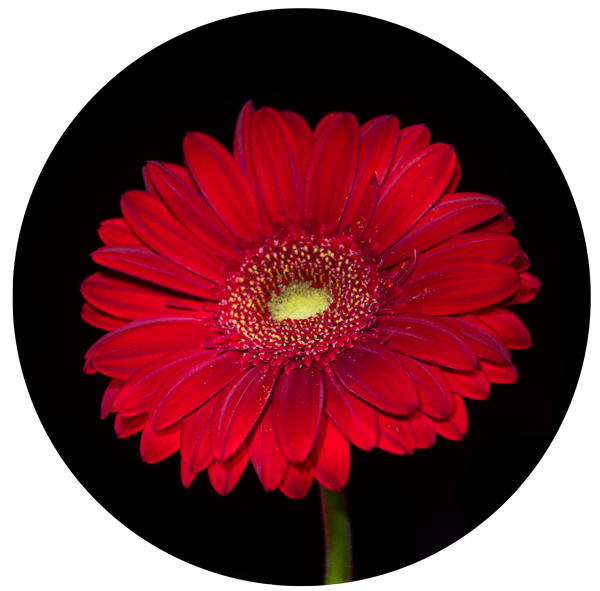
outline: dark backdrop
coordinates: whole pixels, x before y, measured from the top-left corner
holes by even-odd
[[[535,347],[512,354],[521,377],[517,385],[494,385],[489,401],[467,403],[471,426],[463,443],[439,440],[435,447],[407,457],[352,449],[352,470],[347,488],[354,536],[355,579],[367,578],[395,570],[433,554],[467,534],[500,507],[524,481],[545,452],[564,418],[579,376],[586,343],[589,317],[589,270],[580,222],[565,179],[543,139],[517,105],[483,73],[448,49],[407,29],[367,17],[328,11],[285,10],[235,17],[191,31],[148,53],[114,78],[89,102],[65,132],[43,169],[27,210],[18,247],[15,272],[15,325],[21,364],[34,405],[53,445],[81,483],[112,515],[143,538],[175,556],[203,568],[242,579],[267,583],[310,585],[322,582],[322,536],[316,485],[303,502],[288,499],[278,492],[265,494],[250,465],[231,495],[220,497],[202,472],[187,491],[179,480],[179,453],[156,465],[143,465],[138,454],[139,436],[117,441],[111,420],[99,421],[99,405],[108,377],[81,374],[84,352],[103,332],[81,322],[79,283],[98,268],[87,255],[101,245],[96,233],[100,220],[120,215],[119,196],[127,190],[143,188],[141,170],[147,159],[182,162],[181,143],[186,131],[203,131],[231,148],[236,116],[245,101],[299,112],[313,126],[327,111],[352,111],[362,123],[380,114],[396,114],[404,125],[427,123],[433,140],[453,144],[464,169],[459,190],[485,192],[502,200],[517,223],[514,232],[531,258],[544,290],[532,303],[514,309],[531,329]]]

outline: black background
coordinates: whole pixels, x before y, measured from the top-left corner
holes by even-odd
[[[89,102],[63,135],[42,171],[26,213],[18,246],[15,273],[15,325],[21,364],[34,405],[53,444],[80,482],[110,513],[143,538],[183,560],[221,574],[264,583],[310,585],[322,583],[323,544],[316,485],[302,502],[264,491],[250,465],[231,494],[221,498],[202,472],[187,491],[179,480],[179,453],[156,465],[143,464],[139,456],[139,435],[117,441],[110,418],[100,422],[99,405],[108,377],[81,374],[84,351],[104,333],[80,321],[79,283],[98,268],[87,255],[101,245],[96,233],[100,221],[119,215],[119,195],[130,189],[143,188],[141,169],[147,160],[182,162],[181,143],[186,131],[204,131],[231,149],[236,117],[244,102],[298,111],[313,126],[328,111],[351,111],[362,123],[380,114],[396,114],[404,126],[423,122],[432,130],[432,140],[454,145],[464,170],[459,190],[484,192],[500,199],[518,223],[513,233],[520,240],[544,286],[535,301],[514,309],[533,333],[534,348],[512,353],[521,379],[514,385],[494,385],[489,401],[466,401],[471,425],[463,443],[439,439],[436,446],[407,457],[352,449],[352,470],[347,488],[353,531],[355,579],[363,579],[399,569],[441,550],[476,527],[504,503],[529,475],[555,436],[573,395],[584,356],[589,319],[589,273],[582,229],[567,184],[546,144],[526,116],[497,85],[466,61],[434,41],[384,21],[340,12],[287,10],[241,16],[211,24],[181,36],[152,51],[119,74]]]

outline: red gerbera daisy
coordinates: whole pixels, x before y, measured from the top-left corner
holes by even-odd
[[[249,102],[238,116],[233,156],[211,136],[191,132],[183,142],[185,166],[151,161],[144,170],[145,191],[130,191],[121,198],[123,217],[103,222],[98,233],[105,245],[92,254],[93,260],[106,268],[83,281],[84,320],[109,332],[87,351],[85,369],[112,377],[102,401],[102,418],[114,411],[117,436],[126,437],[140,431],[142,460],[155,463],[180,450],[182,480],[186,487],[205,468],[215,489],[224,495],[235,486],[250,459],[266,491],[278,488],[289,497],[304,498],[314,478],[330,490],[344,488],[350,472],[350,443],[366,450],[377,447],[398,455],[434,445],[437,435],[460,441],[468,428],[464,398],[487,399],[491,383],[511,383],[518,378],[509,350],[531,347],[529,331],[507,306],[529,301],[539,292],[540,282],[527,271],[530,262],[511,233],[513,221],[496,198],[477,193],[456,193],[461,171],[452,146],[430,143],[430,131],[421,124],[401,129],[395,116],[381,116],[360,126],[353,114],[328,113],[312,131],[304,119],[293,112],[254,108]]]

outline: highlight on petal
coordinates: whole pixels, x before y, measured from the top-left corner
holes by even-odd
[[[350,471],[350,446],[347,440],[331,421],[324,417],[322,418],[320,429],[318,445],[318,456],[316,467],[315,478],[324,486],[332,490],[339,491],[346,486]]]
[[[273,393],[273,420],[276,432],[286,455],[293,464],[304,462],[313,448],[317,435],[322,414],[325,392],[325,386],[322,373],[314,369],[295,371],[280,377]]]
[[[284,452],[275,430],[272,411],[272,405],[269,405],[258,422],[251,437],[250,451],[252,463],[265,491],[272,491],[278,488],[286,474],[290,463]]]

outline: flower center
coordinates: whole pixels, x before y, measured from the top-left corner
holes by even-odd
[[[334,237],[323,227],[318,234],[291,224],[277,228],[274,236],[267,236],[260,246],[247,249],[227,264],[224,281],[216,293],[219,303],[205,320],[221,335],[214,340],[214,346],[244,353],[241,361],[257,365],[262,364],[276,368],[283,365],[288,372],[303,366],[329,370],[329,365],[342,350],[353,347],[354,341],[377,338],[375,331],[368,332],[381,308],[385,306],[385,293],[388,283],[380,270],[382,261],[377,260],[364,242],[358,245],[351,236]]]
[[[305,281],[292,281],[280,289],[279,294],[275,293],[271,294],[271,298],[268,303],[268,307],[272,318],[280,322],[286,319],[295,320],[306,319],[320,314],[326,310],[332,301],[332,299],[325,287],[312,287],[310,283]]]

